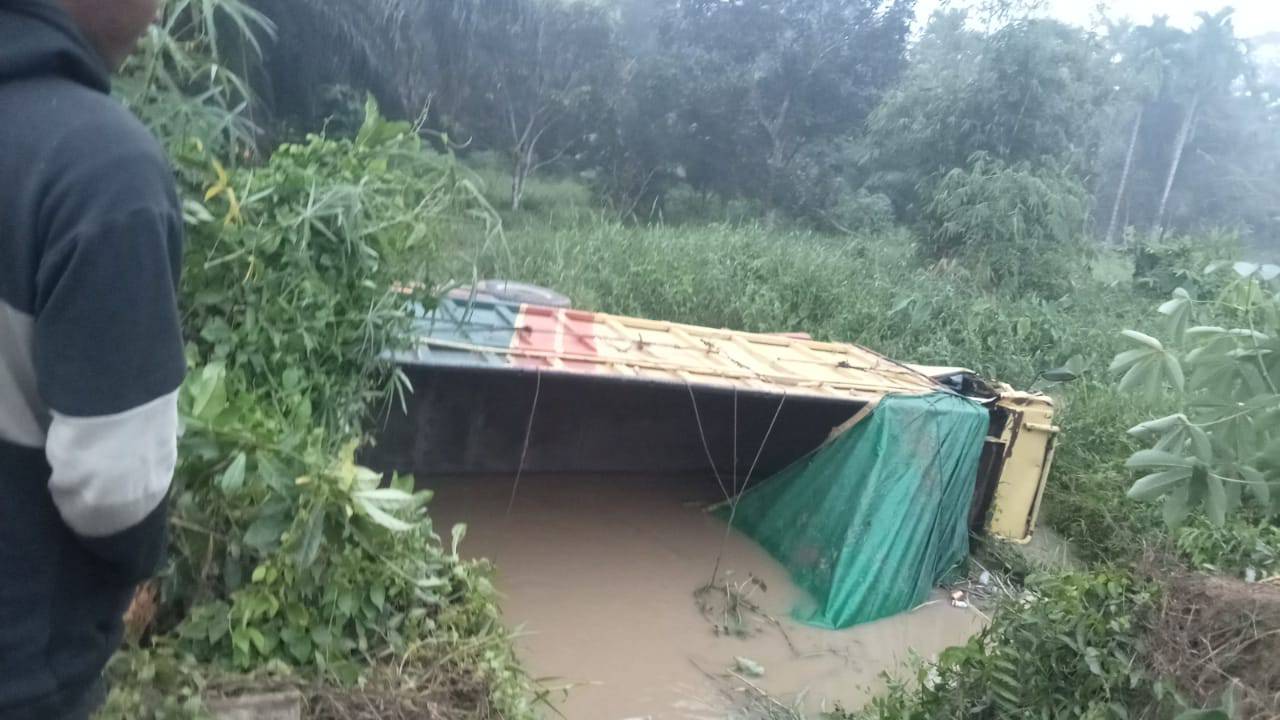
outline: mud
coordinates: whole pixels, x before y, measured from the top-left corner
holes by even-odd
[[[617,720],[639,718],[726,718],[739,696],[726,688],[745,687],[744,681],[728,674],[740,656],[763,668],[762,677],[746,679],[787,703],[797,703],[813,714],[837,704],[856,709],[883,686],[881,672],[900,670],[913,653],[927,658],[968,638],[982,626],[975,610],[954,608],[940,597],[910,613],[841,631],[820,630],[793,622],[788,612],[807,598],[788,579],[785,570],[749,539],[733,531],[725,542],[725,525],[700,509],[721,496],[719,488],[700,479],[604,476],[524,477],[508,514],[512,477],[436,481],[435,516],[442,530],[455,521],[469,524],[463,553],[494,560],[508,624],[520,631],[519,650],[532,675],[555,687],[571,686],[566,697],[556,693],[558,711],[571,720]],[[750,637],[715,633],[714,626],[725,618],[718,606],[708,615],[700,610],[694,591],[708,583],[723,541],[721,585],[743,584],[752,576],[763,582],[749,597],[761,610],[742,615]]]

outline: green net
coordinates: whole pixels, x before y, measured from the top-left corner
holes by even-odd
[[[840,628],[884,617],[915,607],[969,551],[967,519],[980,455],[988,425],[988,414],[980,405],[953,394],[938,393],[924,396],[886,396],[867,417],[825,445],[741,495],[732,524],[758,542],[787,568],[797,584],[809,593],[815,605],[795,609],[798,620],[827,628]],[[719,513],[726,519],[731,509],[725,506]]]

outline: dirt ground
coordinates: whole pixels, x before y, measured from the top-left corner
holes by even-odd
[[[1150,662],[1154,670],[1177,681],[1180,690],[1201,703],[1218,703],[1228,689],[1234,687],[1238,717],[1254,719],[1280,719],[1280,587],[1269,583],[1247,583],[1233,578],[1192,573],[1169,573],[1159,578],[1166,587],[1151,630]]]

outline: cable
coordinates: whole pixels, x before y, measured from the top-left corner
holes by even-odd
[[[718,484],[726,500],[730,500],[732,498],[719,473],[711,453],[707,439],[704,430],[695,396],[691,384],[686,381],[686,387],[689,393],[704,451],[709,462]]]
[[[516,497],[530,442],[533,423],[536,412],[540,391],[542,370],[540,366],[537,370],[535,390],[533,401],[526,429],[523,446],[506,513],[506,517],[510,516]]]

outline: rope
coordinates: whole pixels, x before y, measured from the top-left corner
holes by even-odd
[[[742,496],[747,490],[755,469],[773,430],[787,397],[785,392],[781,398],[743,483],[742,491],[734,496],[730,502],[730,513],[717,557],[714,565],[710,585],[714,586],[718,577],[719,568],[722,561],[729,537],[732,531],[738,505]]]
[[[706,456],[710,464],[718,484],[727,501],[731,497],[719,473],[711,453],[698,408],[692,385],[686,381],[686,385],[692,404],[699,433]]]
[[[506,517],[510,516],[517,494],[519,484],[525,463],[531,437],[532,428],[540,392],[542,369],[538,367],[536,377],[535,392],[524,438],[522,450],[506,512]]]
[[[733,389],[733,447],[732,470],[732,478],[734,493],[735,497],[738,492],[738,472],[737,468],[738,464],[738,389],[736,384]]]

